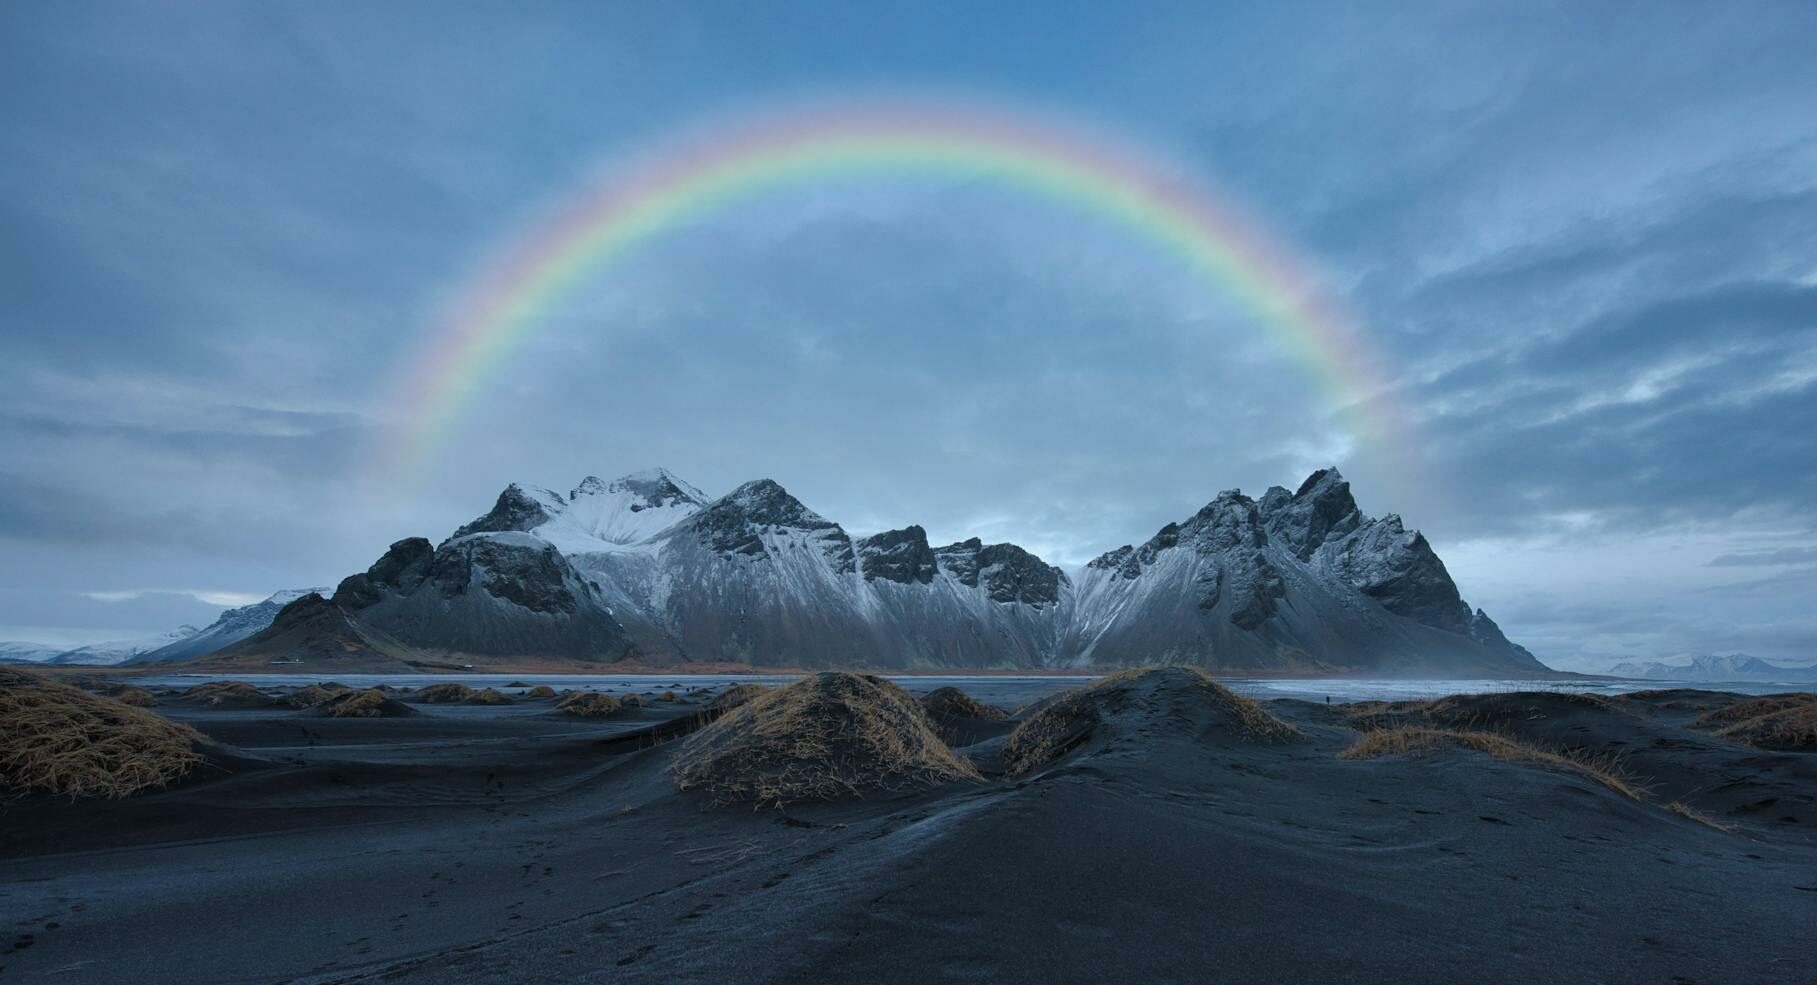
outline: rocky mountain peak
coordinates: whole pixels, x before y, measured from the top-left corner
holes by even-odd
[[[1356,506],[1349,484],[1334,467],[1314,471],[1291,496],[1283,495],[1285,491],[1276,487],[1263,497],[1263,510],[1270,533],[1304,562],[1326,541],[1353,532],[1366,520]]]
[[[936,558],[927,540],[924,529],[915,524],[902,529],[887,531],[857,540],[854,545],[859,565],[867,581],[883,579],[903,584],[929,584],[939,569]]]
[[[478,533],[517,531],[528,531],[549,521],[565,509],[565,501],[560,495],[546,489],[525,487],[513,482],[500,494],[493,507],[488,513],[457,529],[451,538],[458,538]]]
[[[709,546],[723,555],[765,556],[764,535],[788,532],[806,534],[822,541],[821,549],[840,573],[855,571],[855,559],[851,540],[841,527],[808,508],[773,480],[761,479],[748,482],[709,504],[687,521],[688,528],[700,535]]]
[[[939,568],[961,584],[970,587],[983,586],[992,602],[1017,602],[1038,607],[1059,601],[1062,587],[1070,583],[1059,568],[1047,564],[1035,555],[1013,544],[984,545],[978,537],[935,549],[933,553]]]
[[[658,467],[628,474],[610,482],[602,480],[596,476],[588,476],[569,493],[568,500],[574,502],[584,498],[618,493],[628,494],[628,508],[633,511],[664,508],[678,505],[705,506],[708,500],[698,489],[680,479],[666,469]]]
[[[365,572],[351,575],[343,579],[334,591],[333,602],[347,609],[358,610],[375,604],[388,594],[410,594],[426,579],[436,548],[424,537],[411,537],[397,541]]]

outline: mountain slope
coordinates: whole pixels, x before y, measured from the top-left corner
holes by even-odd
[[[144,639],[101,642],[63,651],[45,661],[52,664],[104,666],[120,664],[140,655],[172,644],[193,636],[199,632],[194,626],[184,625],[164,634]]]
[[[259,602],[226,610],[208,627],[161,647],[137,654],[124,662],[131,665],[177,661],[205,655],[247,638],[269,626],[283,607],[308,594],[328,592],[326,587],[280,591]]]
[[[302,670],[347,673],[378,673],[414,670],[410,663],[419,655],[410,647],[353,619],[345,610],[316,593],[309,593],[283,606],[269,626],[240,641],[191,662],[196,666],[213,670],[286,671]]]

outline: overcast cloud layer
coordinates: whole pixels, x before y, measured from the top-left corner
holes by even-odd
[[[1253,493],[1338,463],[1370,513],[1398,512],[1427,532],[1470,599],[1554,666],[1596,670],[1617,659],[1735,650],[1803,663],[1817,652],[1817,96],[1817,7],[1807,4],[1440,4],[1027,6],[652,4],[464,11],[440,4],[7,5],[0,29],[0,639],[82,642],[155,633],[278,589],[334,583],[403,535],[445,536],[514,479],[558,487],[662,464],[714,494],[766,475],[859,534],[918,521],[937,539],[1012,540],[1068,566],[1147,535],[1234,485]],[[372,457],[397,427],[393,398],[438,314],[514,233],[598,168],[674,126],[768,100],[849,90],[931,88],[1046,106],[1153,147],[1241,201],[1346,299],[1391,378],[1420,482],[1371,445],[1246,314],[1151,244],[1069,209],[958,178],[837,182],[763,197],[675,231],[565,298],[479,392],[426,482],[399,492]]]

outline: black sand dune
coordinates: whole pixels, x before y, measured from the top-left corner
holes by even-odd
[[[705,706],[660,701],[595,720],[552,713],[548,701],[416,706],[413,718],[332,718],[286,706],[240,709],[168,704],[156,710],[235,748],[168,789],[119,801],[11,800],[0,815],[0,902],[14,922],[0,948],[0,981],[152,982],[1227,982],[1805,982],[1817,980],[1817,958],[1798,930],[1817,922],[1817,761],[1810,753],[1753,749],[1691,724],[1724,699],[1674,694],[1595,704],[1530,695],[1458,700],[1442,707],[1350,707],[1273,700],[1252,711],[1177,671],[1128,677],[1024,713],[956,753],[977,759],[982,777],[757,809],[674,787],[675,760],[712,717]],[[1641,795],[1631,799],[1584,775],[1453,746],[1367,759],[1339,758],[1371,728],[1479,729],[1580,757],[1617,756]],[[1045,712],[1077,725],[1064,749],[1011,776],[1003,763],[1009,733]],[[1670,809],[1676,802],[1729,831]]]

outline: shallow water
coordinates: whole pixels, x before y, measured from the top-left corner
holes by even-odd
[[[1261,699],[1290,698],[1341,703],[1354,701],[1427,699],[1451,694],[1517,691],[1552,691],[1609,695],[1657,688],[1686,687],[1750,694],[1770,694],[1809,690],[1809,685],[1745,682],[1695,683],[1646,680],[1614,680],[1498,679],[1490,680],[1345,678],[1221,678],[1233,690]],[[336,675],[333,679],[351,686],[371,687],[382,683],[410,689],[433,683],[460,682],[476,687],[499,687],[514,682],[617,693],[720,688],[737,683],[787,684],[797,675],[777,674],[730,675],[498,674],[370,674]],[[987,703],[1013,706],[1086,683],[1098,675],[1063,676],[1049,675],[884,675],[914,693],[924,693],[942,686],[954,686]],[[238,679],[263,687],[302,686],[324,680],[321,674],[168,674],[138,679],[141,685],[186,687],[208,680]]]

